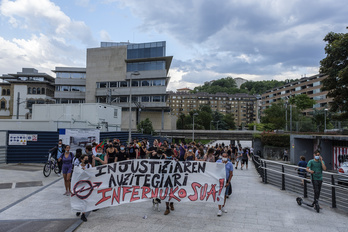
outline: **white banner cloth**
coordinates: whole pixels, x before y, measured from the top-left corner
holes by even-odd
[[[177,202],[214,202],[218,204],[223,204],[225,192],[225,165],[220,163],[214,163],[198,161],[185,162],[168,160],[145,159],[141,160],[128,160],[96,167],[84,170],[75,166],[72,177],[71,190],[73,193],[71,196],[71,206],[73,211],[83,212],[87,212],[95,209],[118,205],[126,203],[141,202],[154,198],[159,198],[164,201]]]

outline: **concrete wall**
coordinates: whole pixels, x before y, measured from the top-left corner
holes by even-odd
[[[127,46],[120,46],[116,47],[96,48],[87,49],[86,82],[86,103],[93,103],[97,100],[95,99],[96,93],[96,82],[105,81],[120,81],[125,80],[126,74],[126,65],[125,61],[127,58]]]

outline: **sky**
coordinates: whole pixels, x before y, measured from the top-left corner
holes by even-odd
[[[86,48],[100,47],[100,41],[141,43],[159,41],[167,41],[166,55],[174,58],[169,73],[171,80],[167,89],[172,91],[184,87],[193,88],[206,82],[230,76],[234,78],[239,77],[253,81],[294,79],[317,74],[319,70],[320,60],[325,57],[325,43],[323,39],[328,32],[348,33],[348,9],[346,0],[179,0],[13,0],[0,0],[0,75],[4,74],[20,72],[23,67],[30,68],[56,76],[51,71],[58,67],[86,67]]]

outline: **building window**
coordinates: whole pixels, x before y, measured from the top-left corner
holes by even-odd
[[[45,94],[45,88],[42,88],[42,92],[40,93]]]
[[[41,89],[39,88],[37,88],[37,94],[41,94]]]
[[[6,89],[3,89],[2,91],[2,95],[6,95]]]
[[[142,96],[141,99],[142,102],[149,102],[150,101],[150,97],[148,96]]]
[[[147,80],[143,80],[145,81],[142,81],[142,86],[151,86],[151,82]]]
[[[118,116],[118,109],[114,109],[114,118],[117,118]]]
[[[127,81],[121,81],[120,83],[120,87],[128,87],[128,85]]]
[[[6,109],[6,102],[5,101],[1,101],[0,109]]]
[[[28,94],[32,94],[32,92],[31,87],[28,87]]]
[[[32,90],[32,94],[36,94],[36,88],[33,88]]]

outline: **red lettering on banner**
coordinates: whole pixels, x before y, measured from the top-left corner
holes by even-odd
[[[111,198],[111,196],[107,196],[105,195],[107,191],[108,192],[112,190],[112,188],[108,188],[106,189],[102,189],[97,191],[98,195],[100,193],[102,193],[102,198],[95,204],[96,206],[107,200]]]
[[[185,198],[187,195],[187,193],[185,189],[180,189],[178,193],[178,196],[181,198]]]
[[[150,193],[151,191],[152,190],[148,187],[145,186],[140,188],[142,188],[142,199],[148,198],[146,194]]]
[[[217,199],[219,202],[221,194],[221,193],[224,186],[225,179],[219,179],[220,188],[219,191]]]
[[[211,194],[214,202],[215,202],[216,196],[217,191],[215,187],[216,185],[217,184],[212,184],[211,190],[207,193],[207,199],[206,200],[207,202],[210,196]]]
[[[156,189],[152,189],[151,198],[158,198],[158,188],[154,188]]]
[[[203,201],[205,197],[207,192],[208,184],[204,184],[204,186],[205,187],[201,188],[200,196],[200,200]]]
[[[126,194],[131,192],[133,192],[129,190],[133,187],[122,187],[123,192],[122,201],[124,201],[125,197]]]
[[[120,197],[121,193],[120,195],[121,189],[121,187],[118,187],[117,190],[118,194],[116,193],[116,189],[113,190],[112,202],[111,204],[112,206],[115,199],[119,205],[120,201]]]
[[[167,201],[169,201],[173,198],[179,202],[181,201],[179,198],[174,195],[175,193],[178,189],[178,187],[174,188],[176,189],[172,189],[171,187],[169,195],[169,200]]]
[[[160,189],[160,193],[159,197],[162,201],[163,200],[167,197],[168,193],[168,188],[166,188],[165,191],[164,195],[162,197],[163,191],[163,189]]]
[[[133,186],[133,189],[130,201],[131,202],[135,201],[140,199],[140,197],[134,197],[137,196],[139,193],[137,190],[141,187],[137,186]]]
[[[200,188],[202,185],[196,182],[193,182],[191,185],[192,188],[194,192],[194,194],[189,196],[188,198],[190,199],[188,200],[195,201],[198,199],[198,192],[196,188],[196,187]]]

